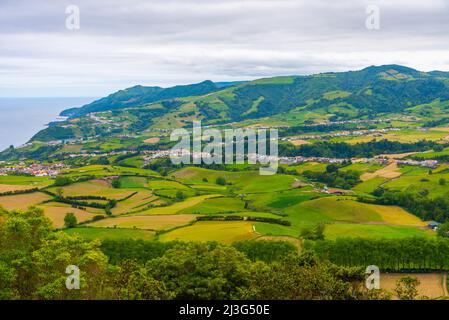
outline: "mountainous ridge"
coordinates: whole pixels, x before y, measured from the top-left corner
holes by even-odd
[[[204,125],[216,125],[229,124],[234,127],[253,125],[269,125],[298,126],[316,123],[403,117],[419,120],[420,125],[430,124],[441,125],[449,122],[449,73],[440,71],[424,72],[398,65],[386,65],[382,66],[372,66],[356,71],[323,73],[312,75],[271,77],[242,82],[220,83],[205,81],[196,84],[167,88],[136,86],[119,91],[80,108],[66,110],[62,114],[70,117],[65,121],[52,123],[45,129],[37,133],[30,141],[30,147],[14,153],[14,157],[20,157],[21,153],[29,154],[42,153],[38,144],[44,145],[51,152],[58,149],[53,143],[70,140],[75,141],[100,140],[107,144],[111,140],[116,140],[112,145],[123,146],[126,139],[127,148],[135,148],[144,141],[137,137],[149,136],[153,132],[166,132],[176,128],[190,127],[193,120],[201,120]]]
[[[175,87],[164,88],[157,86],[146,86],[138,85],[118,91],[84,106],[77,108],[72,108],[61,112],[60,116],[67,116],[71,117],[84,115],[89,113],[123,108],[146,104],[167,99],[179,98],[206,94],[234,84],[236,83],[234,82],[229,83],[223,82],[216,84],[210,80],[206,80],[196,84],[173,86]]]

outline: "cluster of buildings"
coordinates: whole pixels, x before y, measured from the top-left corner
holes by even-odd
[[[328,138],[342,137],[351,136],[360,136],[369,135],[375,137],[380,137],[384,134],[391,131],[400,131],[400,128],[386,128],[384,129],[370,129],[364,130],[348,131],[344,131],[326,134],[320,135],[305,135],[286,138],[285,140],[289,141],[299,139],[306,140],[310,140]]]
[[[437,160],[425,160],[421,161],[413,160],[396,160],[396,162],[398,165],[402,165],[419,166],[427,168],[435,169],[438,167],[439,163]]]
[[[144,165],[148,165],[152,160],[160,158],[165,158],[170,156],[170,150],[158,150],[152,151],[149,150],[141,152],[145,155],[143,157]]]
[[[0,168],[0,176],[7,175],[13,173],[25,174],[35,176],[44,176],[55,177],[59,174],[61,170],[62,170],[68,167],[63,164],[59,163],[51,164],[41,164],[35,163],[28,165],[22,163],[17,166],[9,167],[4,167]]]
[[[298,156],[296,157],[279,157],[279,162],[282,164],[296,164],[309,162],[313,162],[331,164],[341,164],[350,162],[355,163],[373,163],[383,165],[385,165],[391,162],[395,162],[399,165],[421,166],[422,167],[434,169],[438,167],[439,163],[437,160],[425,160],[421,161],[411,160],[400,160],[384,158],[380,157],[370,158],[338,158],[316,157],[306,157]]]
[[[281,164],[297,164],[309,162],[325,163],[330,164],[342,164],[351,161],[351,159],[328,158],[326,157],[307,157],[298,156],[294,157],[279,157],[278,159]]]

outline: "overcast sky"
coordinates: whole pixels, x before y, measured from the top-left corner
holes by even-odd
[[[449,71],[449,0],[191,0],[0,0],[0,96],[103,96],[114,91],[138,84],[166,86],[198,82],[207,79],[215,81],[232,81],[280,75],[305,74],[329,71],[339,71],[359,69],[370,65],[401,64],[427,71],[435,69]],[[80,30],[66,29],[67,5],[77,5],[80,10]],[[368,5],[377,5],[380,10],[380,30],[370,30],[366,26]]]

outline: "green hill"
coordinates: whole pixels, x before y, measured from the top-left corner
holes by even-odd
[[[123,108],[136,106],[163,100],[192,96],[203,95],[220,89],[227,86],[235,84],[234,82],[228,83],[221,82],[216,84],[208,80],[197,84],[175,86],[170,88],[152,87],[147,87],[139,85],[119,91],[82,107],[69,109],[62,112],[60,116],[68,116],[72,117],[85,115],[91,112],[96,112]]]
[[[59,141],[73,139],[78,142],[83,140],[83,151],[134,150],[145,144],[146,137],[151,137],[150,132],[165,132],[175,128],[190,126],[193,120],[201,120],[204,125],[235,123],[234,126],[245,126],[251,124],[288,125],[300,130],[293,130],[290,134],[310,132],[310,130],[303,130],[307,125],[325,120],[334,121],[359,119],[363,120],[402,116],[419,120],[416,126],[438,126],[449,122],[447,115],[449,111],[449,73],[440,71],[422,72],[406,67],[397,65],[370,66],[362,70],[336,73],[332,72],[306,76],[288,76],[267,78],[246,82],[216,83],[207,81],[196,84],[166,88],[137,86],[117,92],[80,108],[66,110],[62,114],[70,118],[66,121],[53,123],[47,128],[39,132],[31,139],[32,145],[20,150],[8,149],[0,155],[0,159],[44,157],[59,150],[51,141]],[[346,129],[337,126],[336,130]]]

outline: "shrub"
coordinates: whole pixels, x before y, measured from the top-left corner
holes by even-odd
[[[73,228],[76,227],[77,223],[77,219],[74,213],[67,213],[64,218],[64,223],[65,227],[69,228]]]

